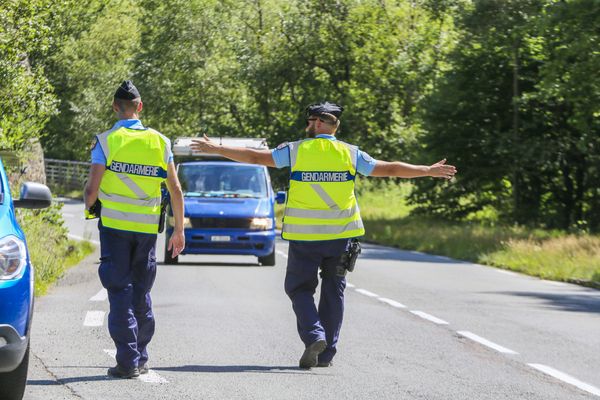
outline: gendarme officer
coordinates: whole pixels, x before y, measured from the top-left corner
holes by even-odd
[[[110,130],[96,136],[92,152],[92,163],[85,191],[86,212],[99,213],[99,222],[101,253],[99,276],[103,286],[107,289],[110,308],[108,319],[108,330],[115,344],[117,366],[108,369],[108,375],[123,378],[131,378],[148,371],[148,354],[146,348],[154,333],[155,326],[150,293],[156,274],[155,248],[159,223],[161,200],[161,183],[166,182],[170,194],[176,228],[167,246],[175,258],[184,248],[183,221],[183,197],[173,161],[169,139],[155,130],[144,126],[138,118],[143,106],[138,90],[131,81],[124,81],[115,93],[112,106],[119,120]],[[98,199],[101,206],[99,211],[97,204]]]
[[[343,108],[337,104],[326,102],[309,106],[306,111],[308,139],[282,144],[274,150],[259,150],[221,146],[205,137],[195,141],[191,148],[210,153],[217,153],[234,160],[280,168],[291,167],[289,192],[283,220],[282,237],[290,241],[285,282],[285,289],[297,318],[297,330],[306,347],[299,361],[300,368],[329,367],[335,354],[343,317],[344,305],[345,273],[340,273],[339,268],[351,239],[364,235],[364,229],[354,191],[356,173],[367,176],[412,178],[429,176],[451,179],[457,171],[454,166],[446,165],[444,160],[430,166],[414,165],[401,162],[390,162],[375,160],[355,146],[337,140],[335,135],[339,126]],[[320,302],[317,308],[313,298],[318,282],[319,268],[322,279]]]

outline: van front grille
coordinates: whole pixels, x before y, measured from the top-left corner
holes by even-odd
[[[219,218],[203,217],[201,218],[190,218],[190,221],[193,228],[221,229],[233,228],[244,229],[250,229],[251,219],[249,218]]]

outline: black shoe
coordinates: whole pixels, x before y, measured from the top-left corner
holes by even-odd
[[[107,372],[108,375],[113,377],[126,379],[131,378],[137,377],[141,374],[138,368],[126,369],[122,367],[118,364],[117,366],[109,368]]]
[[[326,340],[319,340],[306,347],[306,348],[299,362],[299,367],[304,369],[308,369],[314,367],[318,365],[318,355],[325,350],[326,346]]]
[[[138,367],[140,375],[143,374],[147,374],[149,370],[147,363],[143,363],[145,364],[140,364]]]
[[[332,361],[328,361],[330,362],[318,362],[316,366],[319,367],[329,367],[333,366],[333,365]]]

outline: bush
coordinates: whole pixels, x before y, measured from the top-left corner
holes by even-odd
[[[37,296],[45,293],[49,285],[61,276],[67,268],[76,264],[95,249],[88,241],[80,242],[69,240],[67,236],[68,232],[61,214],[62,203],[54,203],[49,208],[40,210],[17,209],[17,220],[25,233],[30,257],[35,273],[35,292]]]

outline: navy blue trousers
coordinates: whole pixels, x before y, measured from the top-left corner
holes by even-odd
[[[116,347],[116,360],[119,365],[128,369],[144,364],[148,360],[147,347],[154,333],[155,324],[150,294],[156,275],[156,267],[155,248],[157,235],[124,231],[107,228],[99,224],[101,251],[99,274],[102,285],[107,289],[110,308],[108,319],[108,329]]]
[[[344,308],[344,292],[346,285],[345,277],[336,276],[335,270],[348,244],[348,239],[322,241],[289,241],[288,261],[285,282],[285,290],[292,302],[292,307],[296,315],[298,332],[302,342],[307,346],[318,340],[326,339],[327,345],[325,351],[319,355],[319,362],[328,362],[332,360],[336,352],[336,348],[342,324]],[[314,294],[318,284],[319,267],[322,269],[321,291],[318,309],[315,304]]]

